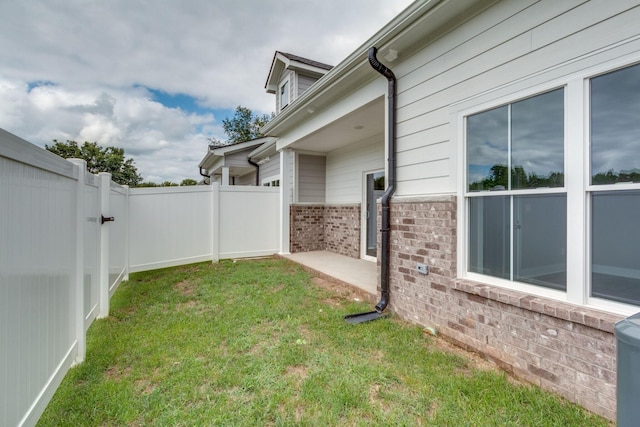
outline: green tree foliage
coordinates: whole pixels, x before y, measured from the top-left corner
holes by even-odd
[[[260,130],[274,116],[269,114],[259,115],[255,114],[251,109],[237,105],[233,118],[224,118],[222,122],[224,131],[228,139],[226,142],[219,141],[214,138],[209,139],[210,143],[220,146],[243,142],[262,137]]]
[[[552,172],[547,176],[540,176],[533,172],[528,174],[521,166],[512,167],[511,174],[511,186],[513,189],[554,187],[562,187],[564,184],[564,174],[561,172]],[[509,188],[509,168],[505,165],[496,164],[490,168],[489,175],[479,181],[472,182],[469,186],[469,191],[496,190],[504,190]]]
[[[180,186],[190,186],[197,185],[197,181],[193,179],[190,179],[186,178],[188,179],[183,179],[181,183],[180,182]]]
[[[595,185],[599,185],[621,183],[627,183],[631,182],[635,183],[640,182],[640,171],[636,169],[627,171],[624,170],[619,173],[615,173],[612,168],[606,172],[596,173],[598,174],[593,175],[592,182]]]
[[[112,174],[113,181],[123,185],[136,186],[142,181],[142,177],[138,173],[134,163],[133,159],[126,159],[124,149],[111,146],[109,147],[100,147],[97,142],[84,142],[81,146],[75,141],[60,142],[54,138],[52,146],[44,145],[47,150],[64,158],[76,158],[85,160],[87,163],[87,170],[91,173],[108,172]]]

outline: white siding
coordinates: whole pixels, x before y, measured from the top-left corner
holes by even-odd
[[[235,185],[248,186],[253,186],[257,183],[256,182],[255,176],[256,178],[255,172],[251,172],[235,178]]]
[[[298,157],[298,165],[297,172],[298,178],[296,182],[298,183],[298,202],[313,202],[320,203],[325,201],[326,158],[322,156],[300,154]]]
[[[260,166],[260,180],[267,178],[280,175],[280,157],[279,152],[270,157],[269,161],[268,161]]]
[[[327,154],[326,161],[326,203],[330,204],[345,203],[360,203],[362,198],[363,172],[384,169],[385,165],[384,150],[384,136],[380,135],[361,142],[338,149]]]
[[[397,139],[398,157],[398,195],[410,195],[452,193],[456,191],[456,170],[455,123],[451,123],[451,105],[493,90],[504,93],[523,87],[541,84],[575,72],[589,64],[594,65],[621,54],[640,49],[636,40],[614,46],[617,52],[597,52],[626,39],[636,38],[640,9],[635,1],[590,1],[568,0],[560,2],[551,0],[533,1],[512,0],[500,2],[444,35],[405,61],[393,67],[398,79]]]
[[[297,95],[298,97],[304,93],[312,84],[318,80],[317,78],[312,77],[298,74],[297,77],[298,82],[297,89]]]

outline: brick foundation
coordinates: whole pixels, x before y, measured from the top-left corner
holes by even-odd
[[[466,349],[480,353],[506,370],[523,379],[560,395],[596,413],[613,420],[616,412],[616,352],[614,324],[623,317],[528,294],[469,281],[456,279],[456,198],[452,196],[415,199],[395,199],[391,205],[391,225],[390,309],[405,319],[427,327],[435,327],[439,333]],[[416,270],[416,262],[423,262],[429,265],[429,275],[421,275]]]
[[[354,258],[360,258],[360,245],[361,213],[359,204],[332,205],[312,204],[295,204],[290,206],[290,253],[326,250]]]

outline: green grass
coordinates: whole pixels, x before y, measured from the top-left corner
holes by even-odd
[[[112,299],[110,317],[96,321],[88,332],[86,361],[70,370],[39,422],[39,426],[206,425],[408,425],[463,426],[605,426],[610,423],[558,397],[531,386],[516,383],[499,371],[478,369],[466,357],[437,350],[434,338],[424,335],[422,329],[392,318],[352,326],[341,320],[343,315],[372,309],[369,305],[349,300],[314,284],[310,275],[286,260],[262,260],[195,265],[136,274],[122,284]]]

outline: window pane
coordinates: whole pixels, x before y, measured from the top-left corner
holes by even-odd
[[[556,195],[514,196],[514,241],[513,280],[566,291],[566,195]]]
[[[497,190],[503,190],[508,188],[508,106],[498,108],[467,117],[467,129],[468,191]]]
[[[280,94],[281,96],[281,108],[285,107],[289,102],[289,94],[288,81],[281,86]]]
[[[637,65],[591,79],[591,168],[592,184],[607,184],[619,182],[640,182],[640,156],[637,155],[640,149],[640,65]]]
[[[633,304],[640,305],[640,256],[637,246],[640,241],[640,226],[638,222],[640,211],[640,191],[627,191],[623,192],[600,192],[592,194],[592,296]]]
[[[559,89],[523,100],[511,105],[511,132],[512,180],[511,185],[513,189],[549,187],[562,187],[564,183],[564,89]]]
[[[469,262],[468,271],[503,278],[510,280],[510,199],[507,195],[495,197],[475,197],[469,199]]]

